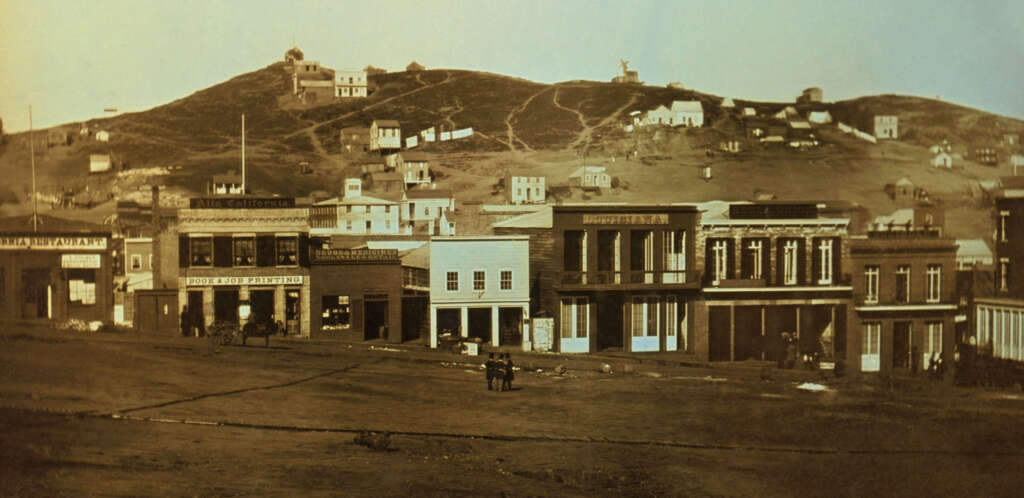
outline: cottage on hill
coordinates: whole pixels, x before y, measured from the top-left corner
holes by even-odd
[[[110,138],[109,132],[104,130],[99,130],[95,135],[95,139],[96,141],[105,142],[109,142],[109,138]]]
[[[572,173],[569,178],[570,184],[576,186],[587,188],[611,188],[611,176],[606,172],[606,168],[601,166],[582,166]]]
[[[952,156],[948,153],[943,151],[934,156],[931,161],[932,166],[937,167],[944,167],[948,169],[952,168],[953,161]]]
[[[90,157],[90,173],[99,173],[109,171],[111,168],[111,158],[109,154],[92,154]]]
[[[880,139],[898,139],[898,120],[897,116],[891,115],[879,115],[874,117],[874,137]]]
[[[704,115],[702,105],[700,101],[673,101],[671,111],[673,115],[673,120],[671,124],[674,126],[697,127],[703,126],[704,122]]]
[[[643,122],[644,125],[671,125],[674,115],[670,109],[664,105],[660,105],[655,109],[647,112],[644,117]]]
[[[365,127],[345,127],[340,130],[339,136],[342,153],[364,152],[369,150],[370,140],[370,129]]]
[[[375,120],[371,123],[370,130],[370,143],[369,150],[385,152],[396,151],[401,149],[401,131],[399,122],[395,120]]]
[[[362,70],[337,70],[335,74],[335,98],[356,98],[367,97],[368,93],[367,78],[367,73]]]
[[[431,182],[431,176],[429,168],[429,155],[421,152],[411,151],[404,151],[398,154],[397,163],[397,172],[402,176],[407,187],[418,185],[429,185]]]
[[[414,60],[410,64],[406,66],[406,72],[419,72],[427,70],[425,67]]]

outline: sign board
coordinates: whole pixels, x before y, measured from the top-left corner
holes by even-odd
[[[466,128],[458,130],[454,130],[451,135],[452,139],[460,139],[472,136],[473,134],[473,130],[470,126],[470,128]]]
[[[101,267],[101,258],[99,254],[61,254],[61,268],[98,269]]]
[[[540,352],[550,351],[553,343],[554,325],[554,318],[532,318],[533,334],[533,350]]]
[[[295,208],[295,199],[282,197],[268,198],[228,197],[212,198],[191,198],[188,206],[192,209],[262,209],[291,208]]]
[[[449,141],[451,138],[451,133],[446,131],[442,131],[440,135],[440,140],[443,141]]]
[[[300,275],[275,275],[273,276],[223,276],[201,277],[187,277],[185,285],[190,287],[195,286],[244,286],[267,285],[301,285],[304,280],[304,276]]]
[[[416,136],[406,137],[406,148],[414,148],[418,146],[418,137]]]
[[[397,263],[399,260],[398,249],[322,249],[313,251],[311,262],[316,264],[345,263]]]
[[[107,238],[95,236],[0,236],[0,250],[105,250],[107,246]]]
[[[669,223],[669,218],[668,214],[583,214],[583,224],[588,225],[665,225]]]

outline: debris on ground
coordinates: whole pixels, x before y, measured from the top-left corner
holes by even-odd
[[[604,363],[601,367],[600,372],[608,374],[612,373],[612,368],[610,364]]]
[[[829,391],[830,389],[826,386],[820,384],[808,382],[803,383],[798,385],[797,389],[808,391],[819,392]]]
[[[661,378],[662,374],[655,372],[644,372],[640,374],[642,375],[653,378]]]
[[[554,372],[559,375],[562,375],[566,373],[567,369],[564,365],[560,364],[555,367]]]
[[[371,350],[378,351],[399,352],[404,352],[404,350],[388,347],[380,347],[371,345],[369,348]]]
[[[363,446],[379,451],[386,450],[390,445],[390,432],[377,433],[366,431],[360,431],[354,438],[354,443]]]
[[[672,377],[672,379],[679,380],[700,380],[710,382],[724,382],[729,379],[726,378],[713,377],[709,375],[707,376],[678,376]]]

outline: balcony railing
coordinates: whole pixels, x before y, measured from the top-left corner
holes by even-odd
[[[688,283],[686,271],[631,271],[627,272],[611,271],[570,271],[563,272],[560,281],[562,285],[610,285],[626,283],[631,284],[684,284]]]

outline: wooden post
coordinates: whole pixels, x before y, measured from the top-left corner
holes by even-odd
[[[735,305],[730,303],[730,361],[735,361]]]
[[[761,337],[762,335],[761,359],[764,360],[766,359],[765,347],[766,331],[766,308],[763,304],[760,309],[761,313]]]

